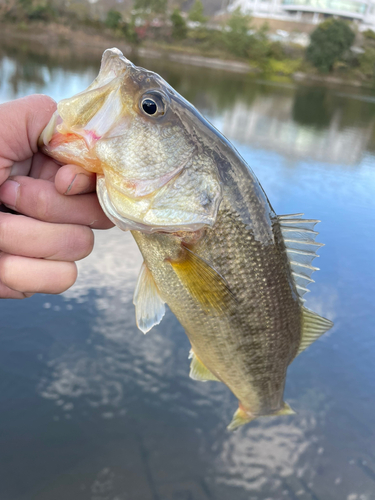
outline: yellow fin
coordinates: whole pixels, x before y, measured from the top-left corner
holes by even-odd
[[[216,376],[212,374],[210,370],[202,363],[192,350],[191,350],[189,354],[189,359],[192,359],[190,366],[190,370],[189,375],[193,380],[204,381],[220,381]]]
[[[283,402],[282,408],[276,412],[260,415],[252,415],[248,413],[240,406],[235,413],[231,422],[227,428],[229,430],[233,430],[260,417],[267,417],[280,416],[293,415],[296,413],[287,403]]]
[[[182,258],[178,261],[170,261],[170,263],[182,283],[187,289],[191,295],[201,306],[206,313],[211,313],[215,311],[222,313],[226,311],[230,302],[236,301],[224,278],[204,260],[185,247]]]
[[[303,351],[316,340],[328,330],[333,326],[333,323],[329,320],[320,316],[317,314],[302,306],[302,332],[301,341],[297,355]]]
[[[251,416],[244,410],[240,406],[234,414],[232,420],[228,426],[227,427],[228,430],[232,431],[245,424],[250,422],[256,418],[255,416]]]
[[[138,328],[144,333],[146,333],[154,326],[160,323],[165,313],[165,307],[164,302],[160,297],[158,289],[150,272],[145,263],[143,262],[138,278],[136,288],[134,292],[133,301],[136,311],[136,320]]]
[[[283,406],[278,412],[268,415],[271,416],[276,416],[293,415],[297,413],[287,404],[288,403],[283,402]]]

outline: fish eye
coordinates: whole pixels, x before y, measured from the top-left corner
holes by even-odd
[[[152,100],[153,99],[147,98],[143,100],[142,104],[142,108],[146,114],[147,113],[149,115],[154,115],[157,111],[157,104]]]
[[[164,95],[160,92],[154,91],[149,91],[143,95],[139,103],[139,107],[143,113],[153,118],[158,117],[165,115],[166,111],[167,104],[167,100]]]

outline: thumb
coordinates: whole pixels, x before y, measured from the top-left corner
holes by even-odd
[[[49,97],[45,95],[33,95],[5,103],[0,105],[0,185],[5,181],[10,174],[11,168],[15,162],[22,162],[30,158],[38,149],[37,142],[39,136],[51,117],[56,108],[56,103]]]

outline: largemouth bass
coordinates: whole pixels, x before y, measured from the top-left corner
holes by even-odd
[[[296,356],[332,326],[331,322],[304,308],[302,296],[311,280],[315,250],[322,245],[315,242],[315,220],[302,219],[301,214],[277,216],[254,174],[230,143],[188,102],[157,74],[134,65],[116,48],[104,52],[99,75],[86,90],[59,103],[57,111],[40,137],[40,146],[45,153],[63,163],[75,163],[97,174],[97,194],[107,216],[121,229],[130,230],[144,258],[134,296],[138,327],[145,333],[161,321],[167,304],[182,324],[191,343],[190,376],[197,381],[215,380],[225,383],[239,400],[239,406],[228,428],[233,429],[258,417],[294,413],[283,398],[287,368]]]

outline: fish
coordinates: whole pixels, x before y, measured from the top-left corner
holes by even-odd
[[[98,76],[87,89],[58,103],[57,110],[39,138],[40,149],[61,163],[74,163],[97,175],[97,194],[104,212],[120,229],[131,232],[143,256],[133,300],[138,328],[145,333],[161,322],[167,305],[181,323],[190,341],[190,378],[199,381],[218,381],[226,385],[240,402],[227,429],[233,430],[259,417],[289,415],[295,412],[283,399],[287,368],[296,357],[334,324],[305,307],[303,297],[312,281],[311,274],[317,269],[312,262],[322,244],[315,241],[317,219],[303,219],[302,214],[276,215],[256,176],[228,140],[205,119],[196,108],[181,96],[158,74],[134,65],[117,48],[104,51]]]

